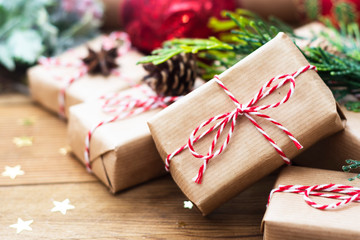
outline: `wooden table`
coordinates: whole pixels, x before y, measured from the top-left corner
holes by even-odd
[[[197,209],[185,209],[183,204],[186,199],[169,175],[124,191],[114,196],[93,176],[86,172],[84,166],[73,157],[70,153],[66,153],[66,123],[35,104],[28,97],[18,94],[0,95],[0,173],[4,171],[5,166],[13,167],[19,164],[24,173],[14,179],[0,175],[0,239],[186,239],[263,239],[260,230],[260,224],[264,213],[268,194],[274,183],[275,175],[265,178],[218,209],[207,217],[203,217]],[[76,206],[64,215],[59,212],[51,212],[54,206],[53,201],[62,201],[69,198],[71,205]],[[9,225],[15,224],[18,218],[27,221],[32,220],[31,231],[25,230],[19,233]],[[32,145],[20,147],[13,143],[15,137],[33,137]]]

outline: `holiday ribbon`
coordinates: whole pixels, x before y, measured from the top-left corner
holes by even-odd
[[[221,154],[226,148],[230,140],[234,130],[237,118],[240,115],[244,115],[269,142],[275,149],[285,163],[290,164],[290,159],[288,159],[283,151],[255,120],[250,115],[258,116],[272,123],[284,132],[293,142],[298,149],[302,149],[302,146],[288,130],[278,122],[267,115],[259,112],[259,111],[271,108],[275,108],[288,101],[293,94],[295,89],[295,78],[308,70],[316,70],[316,66],[308,65],[291,74],[280,75],[273,78],[266,82],[250,101],[246,104],[240,104],[233,94],[229,91],[221,81],[218,76],[215,76],[215,80],[218,84],[225,92],[233,102],[236,107],[233,111],[215,116],[202,123],[191,133],[187,143],[170,154],[169,154],[165,160],[165,169],[169,172],[170,162],[172,158],[186,149],[188,149],[194,157],[203,159],[203,163],[199,170],[197,175],[192,179],[197,183],[201,183],[204,174],[209,160]],[[255,106],[256,103],[267,96],[271,94],[277,89],[289,82],[291,84],[288,92],[282,100],[274,104],[269,105]],[[194,148],[194,143],[217,128],[219,128],[210,146],[207,154],[203,155],[196,152]],[[227,137],[219,149],[214,152],[216,144],[226,125],[231,122],[231,125]],[[198,131],[211,123],[218,121],[216,120],[221,120],[203,133],[196,137]],[[270,86],[277,80],[281,81],[274,86]]]
[[[71,85],[73,83],[88,73],[88,69],[86,65],[79,59],[75,62],[69,62],[63,61],[58,58],[52,57],[41,57],[38,62],[42,65],[48,68],[51,67],[60,67],[58,66],[69,68],[74,68],[78,70],[72,77],[66,78],[60,78],[64,83],[63,87],[60,89],[58,97],[59,107],[59,114],[61,117],[65,117],[65,97],[66,91]],[[120,40],[123,42],[120,48],[118,48],[118,57],[123,55],[130,51],[131,47],[131,43],[128,35],[124,32],[112,32],[108,37],[104,38],[103,42],[103,46],[105,50],[111,49],[114,45],[115,41]],[[117,70],[113,70],[111,73],[116,76],[121,76],[121,72]],[[123,78],[131,85],[133,85],[130,80],[125,77]]]
[[[360,202],[360,188],[345,185],[337,184],[326,184],[322,185],[307,186],[301,185],[279,185],[278,188],[271,190],[268,200],[268,205],[274,193],[279,192],[294,193],[302,195],[305,202],[310,206],[317,209],[324,210],[334,209],[343,206],[352,202]],[[315,202],[310,199],[309,195],[333,199],[343,200],[338,202],[330,204],[319,204]],[[323,193],[324,192],[330,192],[335,194]],[[340,195],[336,195],[338,194],[344,194],[348,196]]]
[[[100,122],[92,127],[89,131],[86,137],[85,142],[85,149],[84,154],[85,164],[88,171],[92,172],[91,168],[90,153],[90,142],[93,134],[95,130],[99,127],[103,125],[133,116],[146,112],[153,109],[160,108],[164,108],[181,98],[181,96],[167,96],[165,97],[157,95],[151,90],[142,86],[144,85],[138,85],[134,87],[139,87],[146,96],[144,99],[136,98],[129,95],[123,96],[118,93],[106,96],[101,97],[104,101],[102,106],[102,110],[106,113],[111,113],[116,114],[108,119]]]

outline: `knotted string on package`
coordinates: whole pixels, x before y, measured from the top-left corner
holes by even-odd
[[[294,193],[302,195],[305,202],[310,206],[317,209],[324,210],[335,209],[343,206],[352,202],[360,202],[360,188],[345,185],[337,184],[325,184],[323,185],[306,186],[302,185],[279,185],[278,188],[272,190],[269,196],[268,201],[268,205],[273,195],[273,194],[279,192]],[[319,204],[311,200],[309,196],[315,196],[327,198],[332,199],[343,200],[341,201],[330,204]],[[323,193],[325,192],[331,192],[329,193]],[[343,195],[337,195],[339,194],[345,194]]]
[[[84,62],[80,58],[70,61],[72,62],[61,60],[60,58],[52,57],[41,57],[38,62],[42,65],[48,68],[51,67],[58,67],[73,68],[77,70],[73,76],[67,77],[56,77],[65,84],[62,87],[59,92],[58,98],[59,106],[59,115],[64,118],[65,114],[65,95],[68,88],[76,81],[84,76],[88,73],[88,68]],[[131,44],[130,39],[127,33],[123,32],[112,32],[109,36],[105,37],[102,44],[104,49],[108,50],[114,47],[117,40],[122,40],[122,45],[117,50],[118,57],[122,56],[129,52],[131,48]],[[119,70],[113,69],[110,74],[121,77],[131,85],[134,85],[130,79],[122,75]],[[67,51],[71,52],[72,50]]]
[[[92,127],[89,131],[86,137],[85,142],[85,149],[84,154],[85,164],[88,171],[92,172],[91,168],[90,153],[90,142],[93,134],[95,130],[99,127],[103,125],[133,116],[146,112],[153,109],[160,108],[165,108],[172,103],[178,100],[182,96],[160,96],[155,94],[151,89],[146,86],[138,85],[134,87],[139,89],[145,94],[145,98],[138,98],[128,95],[124,95],[120,93],[110,94],[106,96],[100,97],[104,102],[102,106],[102,110],[106,113],[113,114],[109,119],[102,121]]]
[[[232,101],[236,107],[233,111],[215,116],[202,123],[192,131],[186,144],[169,154],[165,160],[165,167],[168,172],[172,158],[187,148],[195,158],[203,159],[203,163],[200,168],[197,175],[192,180],[200,184],[207,167],[207,165],[211,159],[221,154],[225,150],[229,143],[233,133],[238,116],[242,115],[248,118],[260,133],[265,137],[278,153],[285,163],[290,164],[290,161],[280,147],[275,142],[256,121],[251,115],[263,118],[276,126],[284,132],[292,141],[299,150],[302,146],[289,131],[289,130],[277,121],[273,119],[269,116],[259,112],[259,111],[271,108],[276,108],[289,100],[295,91],[295,78],[301,74],[309,70],[316,70],[316,66],[308,65],[301,68],[297,71],[291,74],[280,75],[271,79],[265,83],[250,101],[246,104],[241,104],[229,90],[227,89],[218,76],[214,77],[219,86],[222,88]],[[262,99],[271,94],[286,83],[289,83],[289,90],[284,98],[278,102],[270,105],[266,105],[256,106],[255,104]],[[194,150],[194,143],[215,130],[218,129],[212,141],[207,154],[203,155]],[[216,144],[224,129],[229,123],[231,124],[226,138],[218,150],[215,151]],[[218,122],[198,136],[195,135],[204,127],[214,122]],[[277,81],[281,81],[274,86],[270,86]]]

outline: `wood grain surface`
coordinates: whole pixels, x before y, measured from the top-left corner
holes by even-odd
[[[59,153],[59,148],[66,147],[66,123],[32,103],[28,98],[21,95],[12,94],[0,96],[0,173],[7,166],[21,165],[26,174],[13,179],[0,175],[0,239],[185,239],[263,239],[260,230],[260,224],[264,213],[268,194],[274,184],[275,174],[262,180],[221,207],[207,217],[203,217],[197,209],[185,209],[183,203],[186,199],[169,175],[127,190],[114,196],[94,177],[86,172],[81,164],[69,154],[65,155]],[[59,212],[51,212],[53,201],[64,201],[67,197],[75,207],[64,215]],[[35,221],[30,225],[33,231],[23,231],[17,234],[16,229],[8,227],[16,223],[18,218]],[[13,138],[21,136],[34,136],[33,145],[19,148],[13,142]],[[19,119],[34,117],[35,121],[31,126],[20,125]]]

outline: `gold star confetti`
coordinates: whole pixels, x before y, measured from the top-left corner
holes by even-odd
[[[68,154],[71,150],[70,146],[65,146],[67,147],[63,147],[59,149],[59,152],[61,155],[65,155],[64,156]]]
[[[17,165],[14,167],[5,166],[5,170],[6,171],[2,172],[2,176],[6,177],[7,176],[11,178],[11,179],[15,179],[16,177],[20,175],[24,175],[24,171],[22,169],[21,171],[21,166],[19,165]]]
[[[184,208],[191,209],[193,208],[193,203],[190,201],[184,201]]]
[[[17,231],[17,233],[19,233],[24,230],[32,231],[32,229],[29,225],[33,223],[33,220],[25,221],[24,221],[20,218],[18,218],[18,220],[16,224],[10,225],[11,228],[15,228]]]
[[[25,126],[31,126],[36,122],[36,118],[35,116],[31,116],[29,117],[18,119],[17,123],[20,125]]]
[[[23,136],[21,137],[15,137],[13,138],[13,142],[17,147],[32,146],[33,142],[33,137],[31,136]]]

